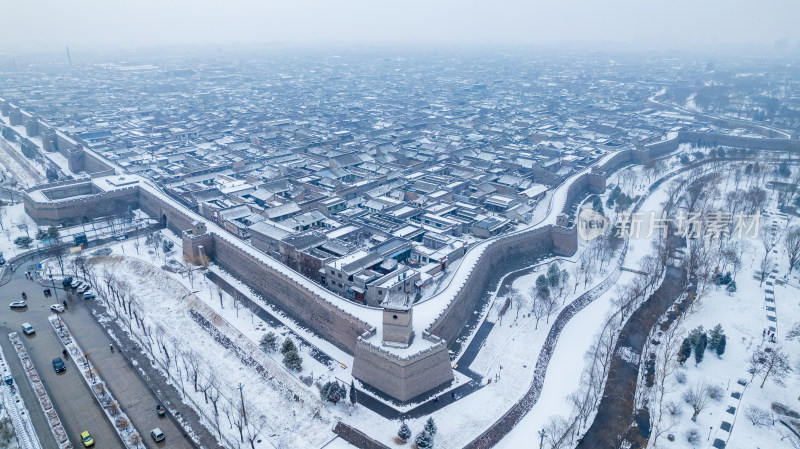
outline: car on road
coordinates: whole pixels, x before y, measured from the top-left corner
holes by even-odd
[[[28,335],[32,335],[35,334],[35,330],[33,326],[29,323],[26,322],[21,324],[22,329],[24,334]]]
[[[165,440],[165,436],[163,432],[162,432],[160,428],[154,428],[150,433],[152,438],[157,442],[160,442]]]
[[[113,238],[118,241],[122,241],[127,239],[128,238],[126,234],[117,234],[119,235],[114,235]]]
[[[64,307],[60,304],[54,304],[50,306],[50,310],[57,313],[62,313],[65,311]]]
[[[88,283],[84,283],[84,284],[79,287],[78,287],[76,291],[81,294],[89,290],[91,287]]]
[[[66,367],[63,360],[59,357],[57,357],[52,360],[52,364],[54,369],[56,373],[60,373],[66,371]]]
[[[26,301],[15,301],[11,303],[10,304],[10,308],[15,309],[19,309],[28,307]]]
[[[71,284],[70,284],[73,289],[75,289],[81,286],[84,283],[80,280],[75,279]]]
[[[96,298],[96,294],[92,291],[91,291],[84,293],[83,298],[85,300],[93,299]]]
[[[94,441],[92,437],[88,431],[83,431],[81,434],[81,439],[83,443],[84,447],[89,447],[93,445],[94,445]]]
[[[65,288],[69,286],[71,286],[73,279],[72,277],[67,277],[62,280],[62,286]]]

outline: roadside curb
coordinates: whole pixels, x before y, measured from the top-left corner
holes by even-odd
[[[57,335],[72,357],[74,364],[89,387],[100,406],[125,447],[129,449],[138,449],[141,437],[126,414],[121,408],[118,401],[116,401],[105,383],[96,371],[94,365],[76,343],[65,323],[56,315],[50,315],[48,319]]]
[[[13,332],[9,334],[9,338],[19,358],[28,379],[36,395],[40,405],[46,417],[59,449],[72,449],[73,447],[67,436],[67,434],[43,384],[17,332]]]

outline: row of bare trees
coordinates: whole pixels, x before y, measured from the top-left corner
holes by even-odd
[[[246,398],[236,398],[238,391],[231,391],[229,396],[222,392],[228,388],[221,380],[211,365],[204,363],[199,354],[191,349],[179,349],[182,345],[175,341],[160,325],[152,323],[139,299],[133,292],[132,286],[107,265],[101,270],[89,259],[78,257],[72,260],[76,275],[81,275],[96,288],[97,296],[121,325],[126,326],[130,336],[136,340],[146,352],[152,363],[159,364],[164,371],[177,382],[185,399],[187,384],[196,393],[202,393],[205,405],[211,405],[213,412],[213,421],[219,437],[223,438],[220,417],[224,415],[229,425],[229,429],[236,429],[241,443],[248,442],[253,449],[256,441],[266,429],[273,430],[264,416],[252,414],[248,416],[246,412],[255,408],[247,406],[250,401]]]

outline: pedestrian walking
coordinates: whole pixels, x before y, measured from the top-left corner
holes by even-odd
[[[437,395],[434,399],[434,403],[437,404],[439,403],[439,398]]]
[[[455,400],[455,394],[453,390],[451,393],[451,399]]]

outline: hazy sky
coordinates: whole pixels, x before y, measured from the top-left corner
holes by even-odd
[[[800,0],[558,0],[550,1],[524,0],[460,1],[414,0],[393,1],[373,0],[289,0],[278,2],[251,0],[70,0],[5,0],[0,8],[0,52],[15,53],[36,50],[61,51],[66,44],[78,50],[93,47],[134,47],[164,44],[223,44],[235,42],[402,44],[530,44],[616,42],[649,46],[686,48],[733,43],[771,44],[780,38],[788,38],[793,46],[800,40]]]

